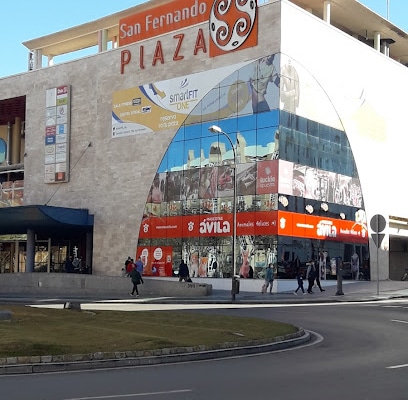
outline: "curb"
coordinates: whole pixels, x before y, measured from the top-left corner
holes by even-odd
[[[106,353],[101,352],[90,354],[79,355],[30,357],[13,357],[0,359],[0,375],[8,375],[87,370],[107,368],[118,368],[175,363],[213,359],[247,355],[260,354],[301,345],[311,340],[310,333],[301,328],[297,332],[265,341],[258,341],[226,343],[214,346],[182,347],[147,351]]]

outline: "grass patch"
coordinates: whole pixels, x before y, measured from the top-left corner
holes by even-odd
[[[253,318],[230,317],[188,312],[159,311],[133,312],[101,311],[86,312],[63,309],[45,309],[22,306],[0,306],[0,310],[5,309],[12,311],[12,319],[8,321],[0,321],[0,357],[76,354],[84,354],[98,352],[130,351],[147,350],[176,347],[205,345],[209,346],[227,342],[241,342],[251,340],[263,340],[296,332],[297,328],[289,324]]]

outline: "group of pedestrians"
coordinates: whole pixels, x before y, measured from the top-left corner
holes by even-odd
[[[321,292],[326,291],[321,286],[319,273],[316,269],[315,263],[312,260],[308,265],[306,272],[306,277],[308,284],[307,293],[311,294],[315,293],[312,290],[316,282],[317,287],[319,288]],[[306,295],[303,284],[303,274],[299,267],[296,275],[298,286],[294,293],[296,295],[300,289]]]
[[[308,265],[306,272],[306,278],[308,282],[307,293],[312,294],[314,293],[313,290],[315,283],[322,293],[326,290],[322,288],[320,281],[320,277],[317,269],[314,262],[311,261]],[[264,284],[262,285],[261,292],[263,294],[268,292],[272,294],[274,278],[274,268],[271,262],[266,269],[265,272]],[[303,283],[303,274],[302,270],[298,266],[297,271],[297,288],[294,292],[295,295],[297,295],[299,290],[306,294]]]

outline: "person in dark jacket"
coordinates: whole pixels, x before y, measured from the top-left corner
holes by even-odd
[[[322,292],[326,290],[322,288],[320,281],[320,276],[321,270],[319,270],[319,264],[320,263],[316,262],[315,267],[315,282],[321,292]]]
[[[297,271],[297,277],[296,275],[297,281],[298,286],[294,293],[296,296],[298,291],[300,289],[301,289],[303,294],[305,294],[303,283],[303,276],[301,271],[299,267]]]
[[[131,271],[130,276],[131,280],[133,284],[133,289],[130,295],[133,296],[136,291],[136,297],[139,297],[138,287],[136,287],[140,284],[144,284],[143,278],[142,277],[139,271],[135,268]]]
[[[184,280],[186,282],[190,281],[189,276],[189,270],[187,264],[182,260],[179,266],[179,280],[180,282]]]
[[[306,275],[306,279],[308,280],[308,286],[307,291],[309,294],[313,294],[314,293],[312,290],[315,281],[316,275],[316,269],[313,261],[310,261],[308,264]]]

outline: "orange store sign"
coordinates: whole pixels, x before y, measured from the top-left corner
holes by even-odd
[[[324,240],[341,241],[360,243],[368,243],[368,233],[367,226],[356,222],[295,213],[283,211],[257,211],[255,212],[245,212],[237,214],[237,236],[252,235],[280,235]],[[210,214],[206,215],[197,215],[162,217],[149,217],[144,219],[141,226],[139,235],[139,239],[158,238],[176,238],[226,236],[232,236],[233,228],[233,214]]]
[[[160,217],[150,217],[143,220],[140,230],[139,238],[167,238],[198,237],[231,236],[233,231],[233,214],[209,214],[207,215],[194,215],[182,216]],[[246,212],[237,214],[237,235],[272,235],[277,234],[277,210],[270,212]]]
[[[352,221],[342,220],[310,215],[279,211],[278,222],[279,229],[278,230],[279,235],[307,238],[324,240],[345,241],[360,243],[367,243],[368,239],[368,230],[366,225]]]
[[[159,6],[125,18],[121,19],[119,23],[119,45],[122,46],[157,36],[194,25],[208,20],[213,0],[197,0],[191,1],[184,0],[180,1],[176,1]]]
[[[202,28],[197,29],[196,39],[193,51],[194,57],[200,51],[206,53],[208,47],[210,58],[239,49],[249,48],[257,45],[258,28],[257,19],[257,9],[256,0],[240,0],[239,5],[236,1],[227,2],[219,0],[177,0],[124,18],[119,21],[119,46],[123,46],[165,34],[170,32],[177,31],[208,21],[208,27],[209,47]],[[156,44],[152,61],[152,67],[159,62],[164,65],[165,55],[171,51],[173,55],[173,61],[179,61],[183,59],[182,47],[185,33],[179,32],[173,37],[177,43],[174,49],[169,50],[162,47],[162,43],[159,39]],[[124,67],[131,62],[132,56],[130,50],[122,50],[121,55],[121,73],[124,74]],[[140,69],[145,69],[144,45],[141,45],[138,53]]]

